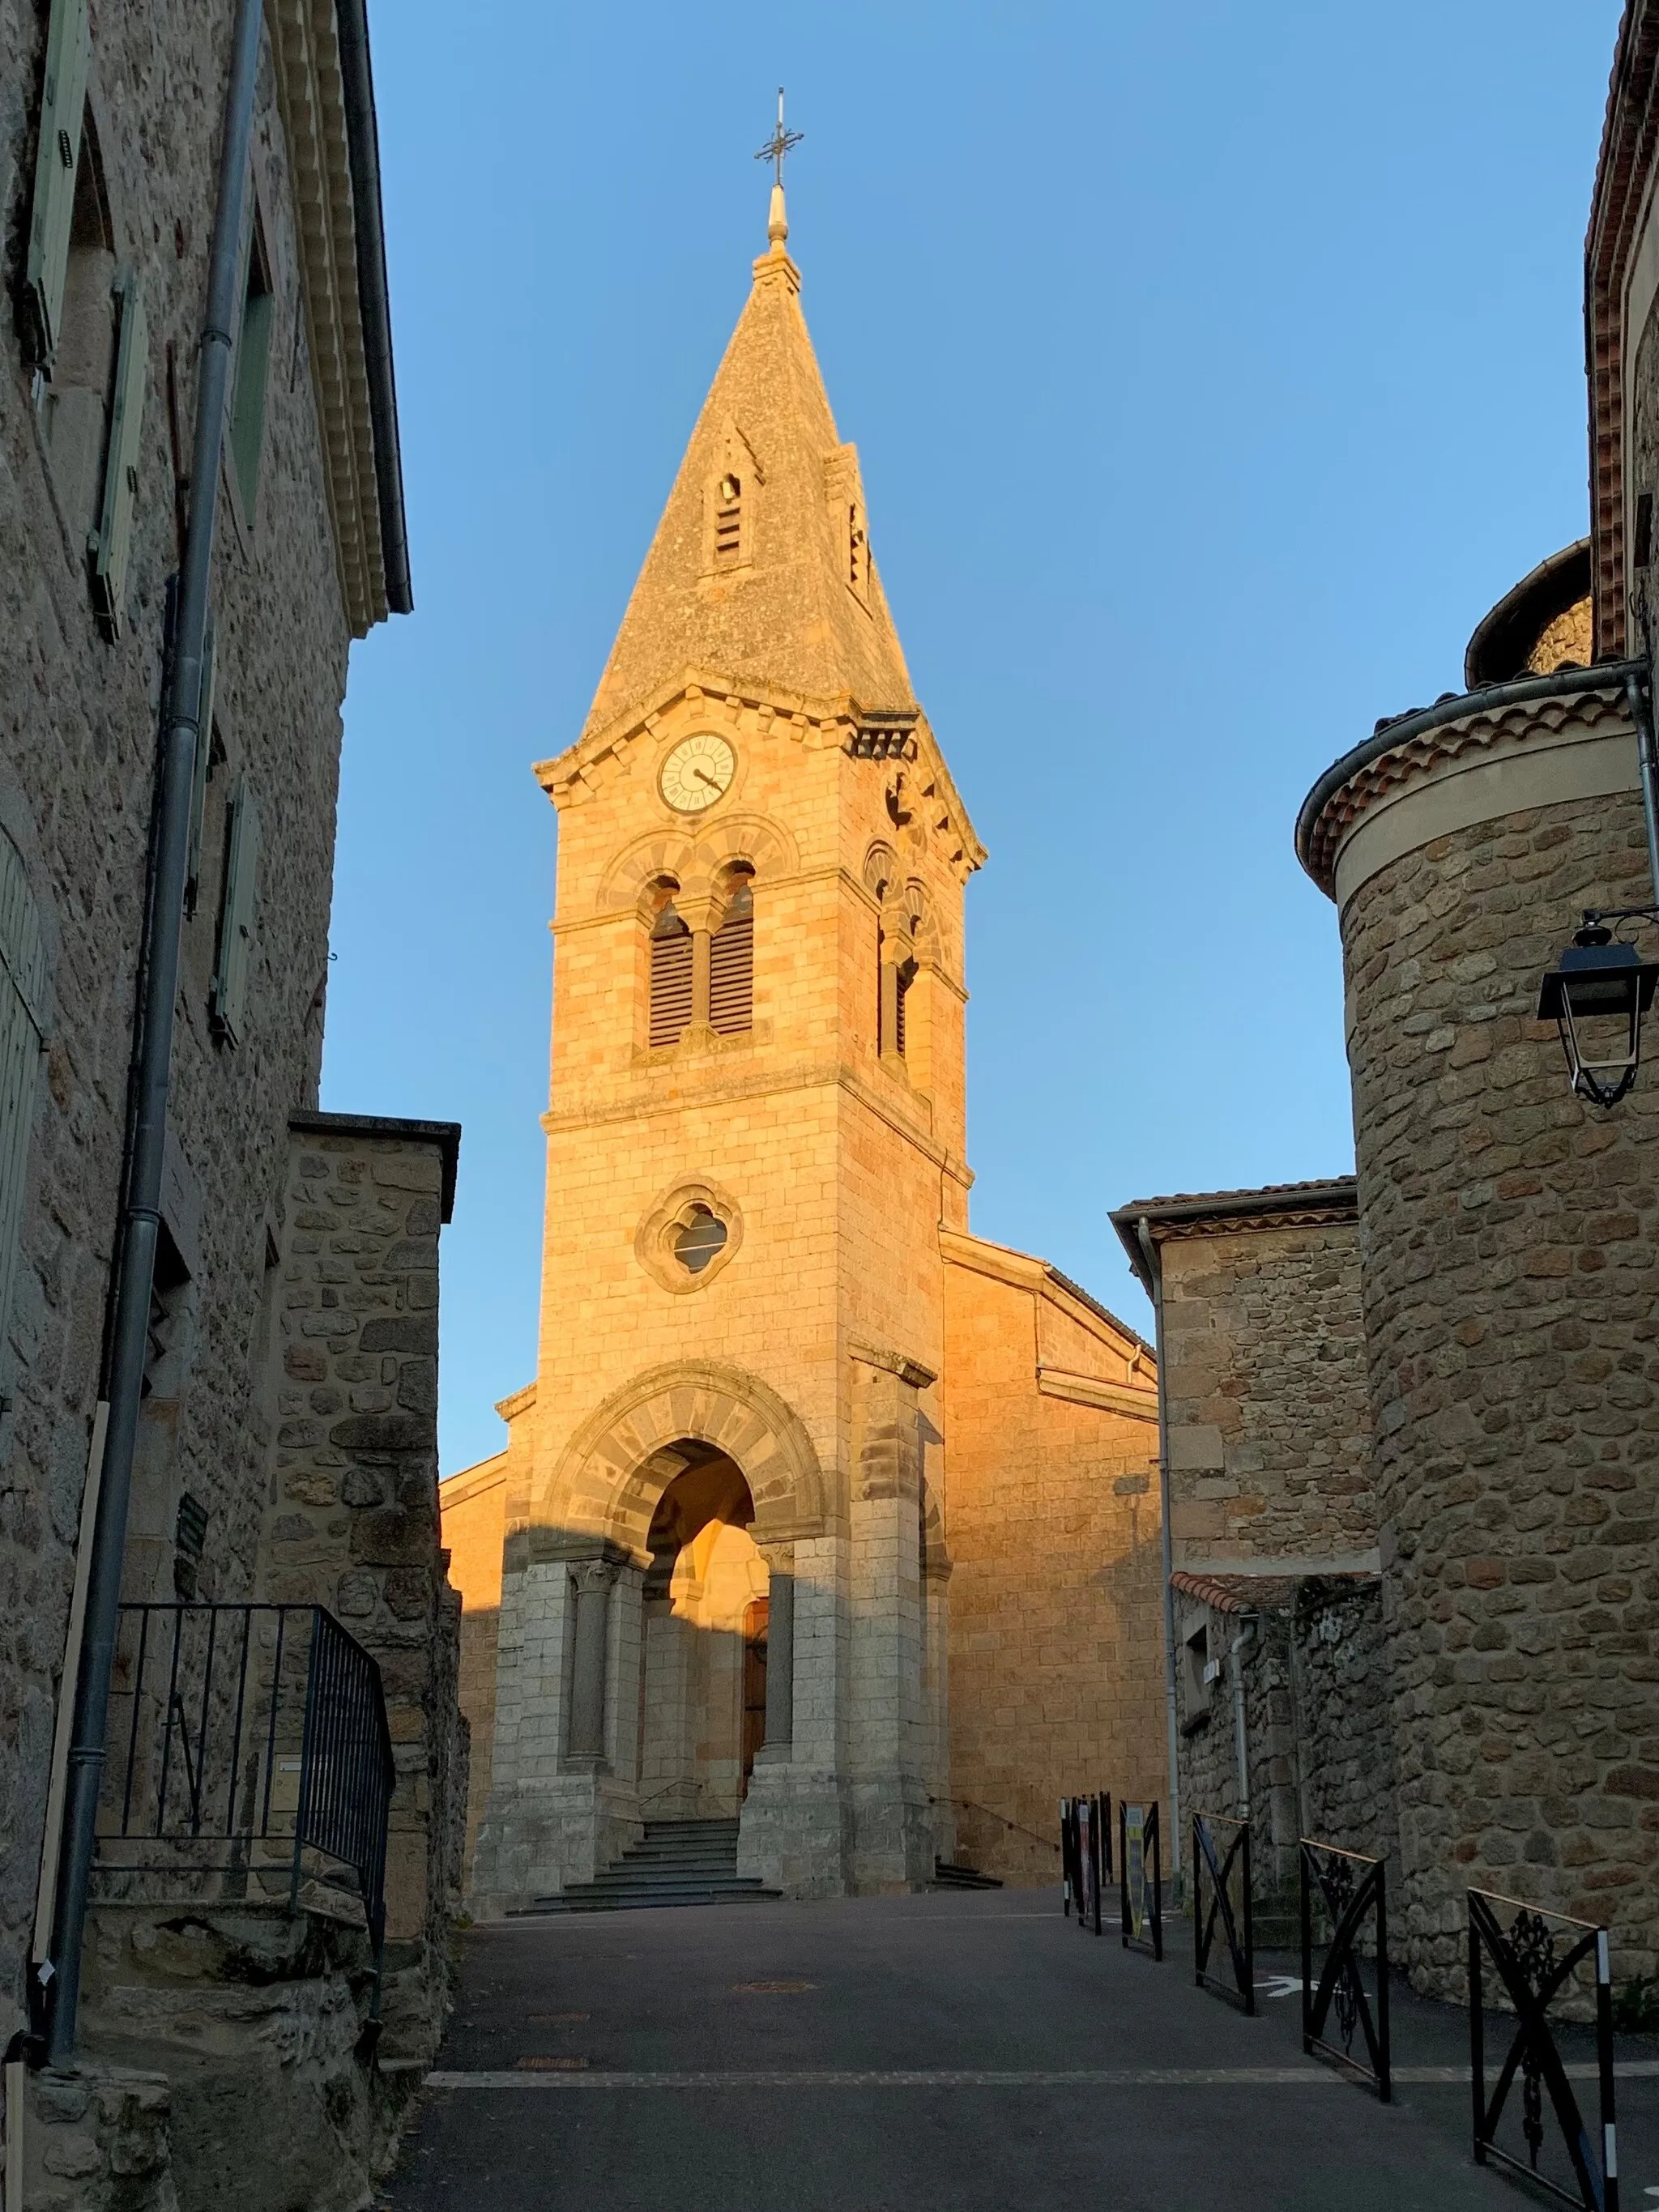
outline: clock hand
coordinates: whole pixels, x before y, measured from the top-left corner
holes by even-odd
[[[695,765],[692,772],[718,793],[721,788],[720,782],[699,765]]]

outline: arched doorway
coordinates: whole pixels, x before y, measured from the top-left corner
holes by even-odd
[[[687,1463],[662,1492],[652,1515],[647,1542],[651,1561],[642,1589],[639,1787],[641,1812],[647,1820],[733,1818],[739,1810],[764,1733],[769,1569],[749,1530],[756,1511],[748,1482],[733,1459],[713,1446],[684,1439],[672,1449]]]

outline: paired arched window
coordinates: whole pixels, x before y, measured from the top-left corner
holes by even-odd
[[[753,1027],[753,898],[746,868],[732,871],[733,884],[719,927],[712,932],[692,932],[670,897],[655,918],[649,942],[648,1039],[651,1048],[676,1044],[689,1029],[705,1027],[721,1036],[744,1033]]]

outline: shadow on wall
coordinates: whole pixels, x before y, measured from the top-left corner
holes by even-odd
[[[739,1811],[765,1731],[769,1576],[750,1531],[755,1506],[745,1479],[731,1458],[709,1447],[684,1441],[676,1451],[691,1462],[669,1483],[654,1509],[647,1541],[652,1561],[639,1580],[639,1698],[631,1731],[608,1705],[617,1694],[614,1675],[607,1684],[606,1736],[619,1751],[620,1779],[637,1782],[641,1813],[647,1820],[732,1818]],[[471,1725],[472,1755],[466,1832],[465,1883],[471,1883],[477,1835],[492,1782],[501,1608],[482,1606],[463,1613],[460,1636],[460,1704]],[[591,1548],[591,1535],[538,1529],[538,1540],[554,1553]],[[567,1651],[567,1678],[574,1654]]]
[[[957,1857],[1015,1887],[1051,1887],[1061,1880],[1057,1803],[1062,1796],[1110,1791],[1114,1801],[1165,1802],[1168,1795],[1164,1683],[1161,1533],[1150,1482],[1145,1492],[1125,1489],[1116,1496],[1122,1542],[1113,1558],[1078,1573],[1072,1601],[1056,1625],[1025,1644],[1029,1657],[988,1692],[980,1687],[971,1710],[953,1680],[951,1790],[957,1813]],[[1073,1535],[1079,1552],[1092,1540],[1087,1524]],[[1051,1593],[1036,1601],[1046,1621]]]

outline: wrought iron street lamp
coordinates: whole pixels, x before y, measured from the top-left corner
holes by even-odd
[[[1615,940],[1607,921],[1656,918],[1649,909],[1609,916],[1591,910],[1554,967],[1542,979],[1538,1018],[1555,1020],[1565,1054],[1573,1092],[1598,1106],[1610,1109],[1630,1091],[1639,1066],[1642,1026],[1659,981],[1659,963],[1643,960],[1634,945]]]

